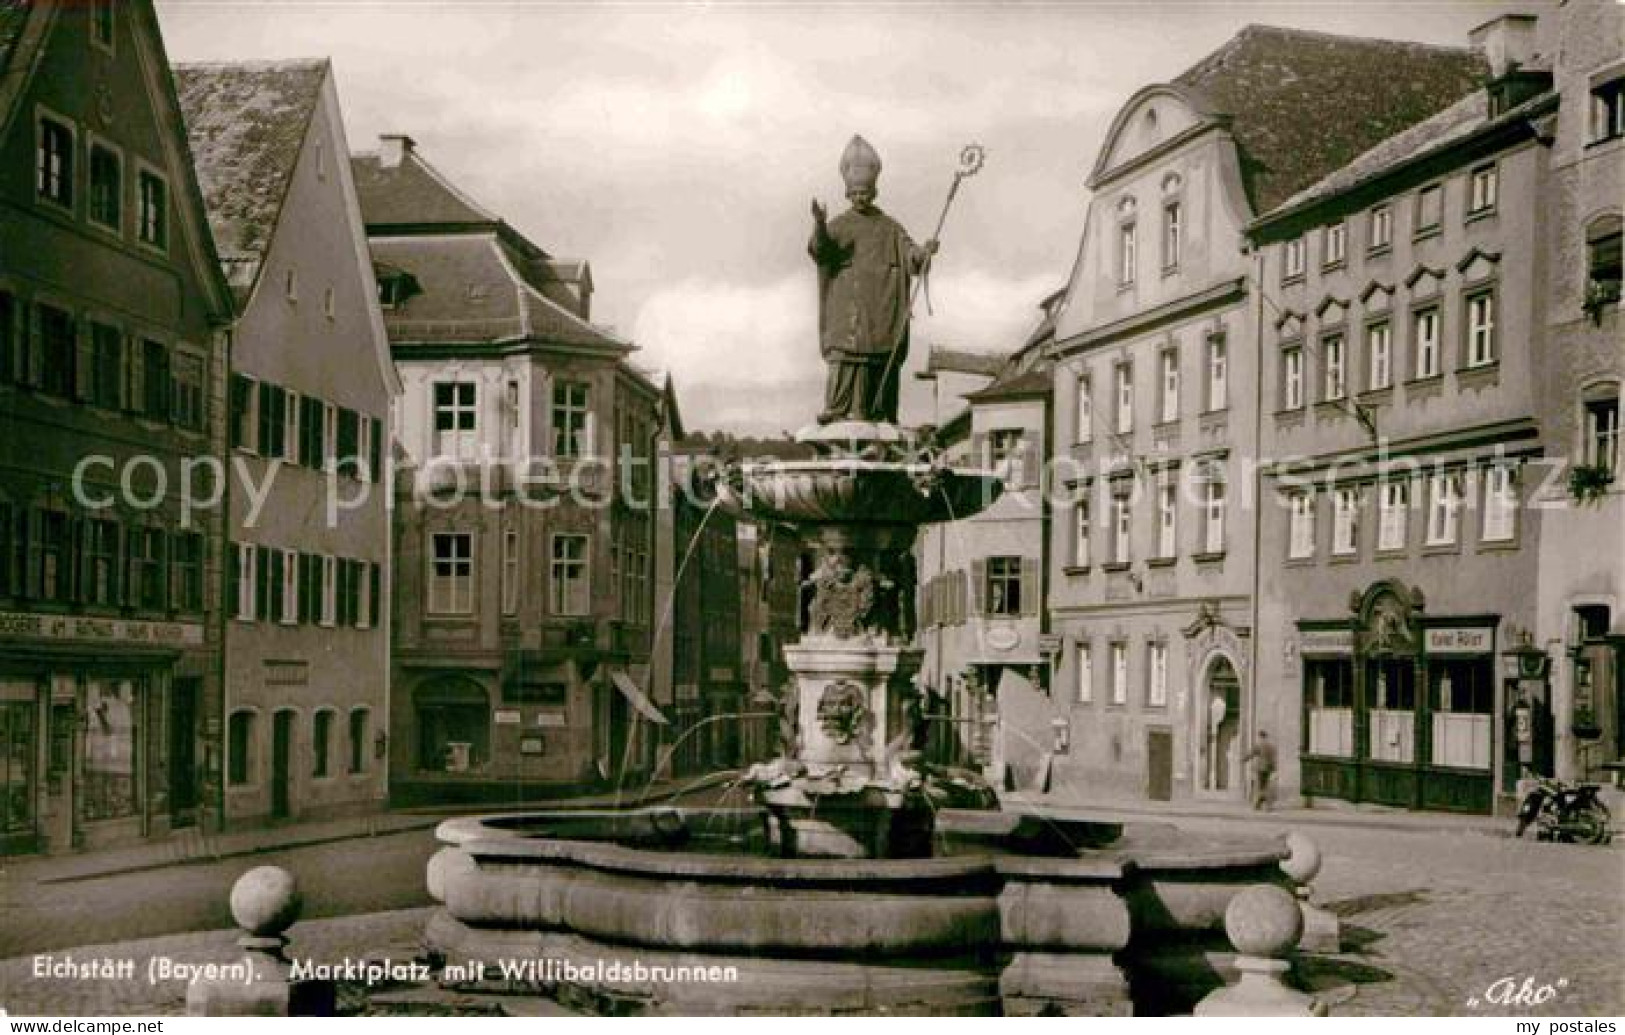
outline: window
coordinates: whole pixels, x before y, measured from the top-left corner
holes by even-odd
[[[356,708],[349,713],[349,734],[348,738],[349,754],[348,773],[355,775],[366,772],[369,713],[367,708]]]
[[[333,711],[323,709],[316,712],[313,717],[312,738],[312,777],[323,778],[330,776],[330,762],[333,719]]]
[[[91,0],[91,41],[104,49],[112,49],[114,42],[114,8],[116,0]]]
[[[1496,165],[1491,164],[1473,170],[1470,175],[1469,186],[1468,215],[1472,216],[1491,211],[1496,207],[1498,187],[1498,171]]]
[[[584,615],[590,612],[590,587],[588,567],[588,536],[579,534],[556,534],[552,538],[550,581],[552,594],[551,601],[552,613],[560,615]]]
[[[1308,492],[1296,492],[1289,496],[1289,534],[1288,555],[1289,559],[1307,559],[1313,557],[1315,548],[1314,511],[1314,495]]]
[[[1118,363],[1115,368],[1116,392],[1116,418],[1115,423],[1116,433],[1120,435],[1129,434],[1133,428],[1133,408],[1134,398],[1132,365],[1128,363]]]
[[[1625,79],[1616,79],[1593,88],[1591,94],[1591,142],[1599,142],[1625,136]]]
[[[122,528],[116,520],[88,519],[84,526],[86,562],[83,577],[83,597],[88,604],[99,606],[115,606],[121,601],[119,579],[121,567]],[[198,569],[199,587],[201,591],[201,568]],[[9,519],[9,514],[0,514],[0,520]],[[201,542],[197,560],[201,561]],[[0,567],[4,567],[4,560],[0,560]],[[200,606],[188,609],[201,610]]]
[[[1293,410],[1302,408],[1304,404],[1303,363],[1303,351],[1301,346],[1292,346],[1282,350],[1282,409]]]
[[[360,478],[364,455],[360,439],[362,424],[358,412],[345,407],[337,407],[335,421],[335,462],[339,472],[353,478]]]
[[[1509,464],[1496,463],[1486,467],[1484,474],[1484,509],[1481,539],[1488,542],[1504,542],[1514,538],[1516,527],[1516,512],[1518,501],[1515,480],[1515,469]]]
[[[1177,201],[1171,201],[1164,206],[1163,213],[1162,267],[1165,272],[1171,272],[1178,268],[1180,260],[1182,225],[1182,205]]]
[[[1586,232],[1587,254],[1587,275],[1586,298],[1588,306],[1599,306],[1618,303],[1621,295],[1622,263],[1622,220],[1618,214],[1599,217],[1588,226]]]
[[[1418,193],[1416,201],[1416,234],[1419,236],[1436,231],[1440,226],[1442,215],[1442,201],[1443,195],[1442,186],[1436,184],[1424,188]]]
[[[285,299],[291,303],[296,303],[298,299],[298,281],[296,269],[290,268],[284,272],[284,291]]]
[[[1137,231],[1135,222],[1128,222],[1120,225],[1118,239],[1118,282],[1120,287],[1127,287],[1135,282],[1137,263]]]
[[[1343,221],[1326,226],[1323,230],[1323,246],[1322,251],[1323,265],[1329,268],[1343,265],[1346,258],[1346,242],[1347,238],[1346,225]]]
[[[1111,505],[1112,509],[1112,563],[1127,566],[1131,560],[1132,511],[1131,500],[1127,494],[1118,495],[1114,494]]]
[[[1282,278],[1284,282],[1302,278],[1305,274],[1306,264],[1306,246],[1305,239],[1301,236],[1285,242],[1283,257],[1283,269]]]
[[[1389,206],[1383,205],[1372,208],[1368,216],[1368,226],[1367,247],[1369,252],[1377,252],[1385,250],[1391,245],[1392,235],[1392,212]]]
[[[334,289],[329,287],[324,290],[323,305],[323,310],[325,318],[330,321],[336,319],[336,298]]]
[[[1491,768],[1492,725],[1494,690],[1494,666],[1490,657],[1476,658],[1431,658],[1427,666],[1432,704],[1432,763],[1441,766],[1487,770]]]
[[[0,384],[10,383],[17,377],[17,361],[19,356],[20,332],[18,317],[20,309],[15,296],[9,292],[0,289]]]
[[[203,431],[205,423],[204,402],[204,362],[201,357],[183,352],[177,352],[174,358],[173,373],[173,413],[174,423],[181,428],[194,431]]]
[[[277,609],[272,618],[283,625],[297,625],[299,610],[299,590],[296,563],[297,555],[291,551],[276,551],[274,555],[275,565],[273,569],[273,576],[281,584],[276,596]]]
[[[1127,644],[1114,642],[1111,646],[1111,659],[1112,671],[1110,691],[1110,703],[1114,705],[1124,705],[1127,699],[1128,669]]]
[[[434,533],[432,539],[429,603],[431,613],[446,614],[466,614],[472,611],[473,578],[472,537],[467,533]]]
[[[1391,388],[1392,382],[1392,338],[1390,325],[1386,320],[1368,325],[1366,329],[1366,338],[1368,366],[1368,375],[1367,384],[1368,390],[1375,391]]]
[[[229,783],[234,786],[242,786],[252,783],[256,769],[254,751],[256,745],[255,730],[256,714],[250,711],[235,711],[229,717],[228,755],[227,766]]]
[[[313,470],[325,470],[328,443],[325,434],[326,428],[325,424],[326,404],[320,399],[303,394],[299,399],[299,448],[298,463]]]
[[[1452,545],[1457,543],[1459,507],[1463,497],[1462,488],[1462,471],[1436,473],[1430,478],[1427,532],[1425,543],[1430,546]]]
[[[1158,517],[1156,557],[1160,559],[1171,559],[1177,555],[1177,485],[1169,483],[1158,486]]]
[[[1227,339],[1223,333],[1214,333],[1207,338],[1206,349],[1207,389],[1206,410],[1211,411],[1227,409]]]
[[[142,243],[161,250],[167,248],[168,226],[167,182],[153,171],[142,169],[138,177],[138,238]]]
[[[518,611],[519,581],[519,533],[516,527],[509,526],[503,530],[502,579],[502,611],[504,615],[515,615]]]
[[[1333,493],[1333,522],[1331,551],[1333,555],[1346,556],[1356,553],[1358,548],[1358,530],[1360,497],[1359,490],[1352,488],[1340,488]]]
[[[44,601],[68,601],[71,596],[71,569],[72,557],[71,526],[66,513],[52,509],[36,509],[31,512],[28,527],[27,583],[31,596]]]
[[[1379,515],[1377,548],[1384,551],[1403,550],[1406,544],[1409,500],[1409,483],[1401,480],[1392,480],[1379,483],[1378,502]]]
[[[256,548],[253,544],[233,543],[228,558],[228,599],[232,604],[232,613],[234,618],[241,621],[251,621],[255,618],[257,591],[256,579],[257,575]]]
[[[171,402],[172,384],[169,349],[160,341],[142,340],[142,414],[151,420],[167,422],[171,419]]]
[[[273,459],[285,458],[288,454],[286,441],[288,400],[288,393],[282,387],[262,381],[258,386],[258,451],[261,456]]]
[[[1022,561],[1019,556],[988,557],[986,569],[985,597],[987,614],[997,616],[1016,616],[1022,614]]]
[[[1088,644],[1079,643],[1076,648],[1076,659],[1078,686],[1077,701],[1085,704],[1093,702],[1093,691],[1092,650]]]
[[[70,210],[73,206],[75,137],[73,129],[69,125],[48,116],[40,116],[38,124],[36,171],[37,196],[43,200]]]
[[[1439,343],[1439,313],[1437,307],[1428,307],[1416,311],[1413,317],[1413,350],[1415,359],[1414,376],[1419,380],[1438,376],[1440,372]]]
[[[1179,357],[1176,349],[1165,349],[1160,356],[1160,383],[1161,389],[1160,412],[1160,420],[1165,423],[1177,420],[1179,416],[1179,396],[1180,392]]]
[[[988,439],[988,457],[989,467],[1004,478],[1009,487],[1024,485],[1023,434],[1019,429],[997,429],[990,431]]]
[[[163,610],[166,604],[165,532],[157,527],[138,527],[130,530],[130,557],[131,601],[134,606],[146,610]]]
[[[1371,700],[1369,744],[1369,755],[1374,760],[1409,764],[1414,757],[1415,662],[1410,659],[1385,659],[1368,660],[1367,692]]]
[[[42,391],[65,398],[72,398],[76,382],[77,342],[75,321],[71,314],[52,306],[41,304],[37,306],[39,326],[39,386]]]
[[[562,381],[554,385],[552,418],[554,431],[554,455],[561,458],[577,458],[587,456],[591,451],[589,401],[589,387],[586,383]]]
[[[99,143],[92,143],[89,153],[89,217],[92,222],[116,233],[121,230],[122,196],[122,162],[117,152]]]
[[[1074,533],[1072,562],[1074,567],[1085,568],[1089,567],[1091,562],[1090,544],[1091,522],[1091,506],[1087,497],[1080,497],[1074,506]]]
[[[233,372],[231,376],[229,391],[229,439],[231,447],[253,451],[257,446],[257,441],[254,437],[256,430],[256,386],[254,380]]]
[[[1149,707],[1167,707],[1168,676],[1168,651],[1166,643],[1151,643],[1148,648],[1147,703]]]
[[[1353,758],[1353,707],[1354,701],[1353,664],[1348,658],[1334,659],[1306,659],[1304,664],[1305,686],[1308,708],[1308,753],[1312,755]]]
[[[1080,377],[1077,382],[1076,398],[1077,402],[1075,438],[1075,443],[1082,444],[1091,442],[1093,417],[1092,406],[1092,385],[1089,377]]]
[[[1619,466],[1620,421],[1618,393],[1616,387],[1613,394],[1587,400],[1584,404],[1584,436],[1582,458],[1584,466],[1601,469],[1612,475],[1618,474]]]
[[[1347,393],[1347,387],[1344,338],[1341,334],[1327,335],[1321,342],[1324,380],[1323,387],[1323,401],[1335,401],[1344,399]]]
[[[418,768],[426,771],[456,773],[483,770],[489,755],[491,717],[486,692],[472,681],[455,677],[444,677],[421,686],[412,695],[418,718]]]
[[[115,410],[122,406],[122,389],[125,378],[123,366],[124,344],[122,336],[117,328],[93,322],[91,326],[93,372],[91,380],[91,399],[96,405]]]
[[[1225,548],[1225,519],[1226,487],[1223,480],[1210,475],[1203,483],[1203,497],[1202,506],[1203,518],[1202,549],[1207,555],[1222,553]]]
[[[333,627],[339,623],[339,591],[340,583],[338,558],[331,556],[321,556],[319,574],[320,608],[318,618],[318,624],[325,627]],[[461,585],[465,591],[471,592],[471,575],[465,572]],[[431,582],[431,610],[433,610],[433,591],[434,583]],[[453,590],[457,588],[458,583],[454,583]]]
[[[178,532],[173,535],[171,546],[171,578],[170,599],[175,610],[197,613],[203,611],[203,572],[204,542],[201,532]]]
[[[1473,368],[1488,366],[1496,361],[1495,334],[1495,296],[1493,291],[1482,291],[1468,297],[1466,305],[1467,311],[1467,344],[1466,367]]]
[[[435,430],[435,450],[438,455],[468,458],[473,456],[477,440],[477,386],[473,381],[437,382],[433,387]]]

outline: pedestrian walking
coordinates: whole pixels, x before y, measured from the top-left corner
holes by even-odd
[[[1243,755],[1242,762],[1252,762],[1252,790],[1251,805],[1254,810],[1268,810],[1271,802],[1273,777],[1277,762],[1276,746],[1269,740],[1267,731],[1259,730],[1253,747]]]

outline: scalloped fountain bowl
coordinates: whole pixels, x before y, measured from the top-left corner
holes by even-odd
[[[991,472],[950,468],[924,463],[846,458],[742,465],[736,483],[718,485],[718,493],[729,508],[757,520],[777,521],[799,526],[850,525],[905,527],[910,538],[918,525],[964,519],[989,507],[1002,494],[1002,481]]]
[[[772,857],[765,809],[647,809],[618,811],[559,811],[448,820],[436,832],[443,845],[428,867],[429,891],[442,905],[429,926],[426,940],[451,968],[443,979],[454,986],[549,996],[577,1009],[600,1013],[945,1014],[1050,1013],[1113,1015],[1183,1012],[1217,985],[1233,954],[1223,938],[1223,914],[1234,894],[1262,882],[1291,886],[1278,864],[1289,853],[1283,839],[1230,840],[1192,835],[1163,824],[1084,822],[1029,813],[943,811],[937,818],[932,859],[788,859]]]

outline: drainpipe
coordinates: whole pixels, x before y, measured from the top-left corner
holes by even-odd
[[[1250,599],[1249,685],[1242,701],[1243,718],[1240,726],[1246,731],[1248,749],[1255,743],[1258,724],[1258,688],[1261,654],[1262,526],[1264,480],[1262,462],[1262,432],[1264,408],[1264,282],[1263,251],[1249,241],[1243,246],[1253,259],[1252,292],[1254,363],[1253,440],[1252,444],[1254,472],[1252,482],[1254,517],[1252,524],[1253,536],[1252,581]],[[1246,786],[1245,773],[1240,785]]]

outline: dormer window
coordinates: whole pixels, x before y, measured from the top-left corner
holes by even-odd
[[[406,303],[409,298],[422,292],[414,278],[409,274],[399,271],[379,272],[377,279],[377,288],[380,307],[385,310],[393,310]]]

